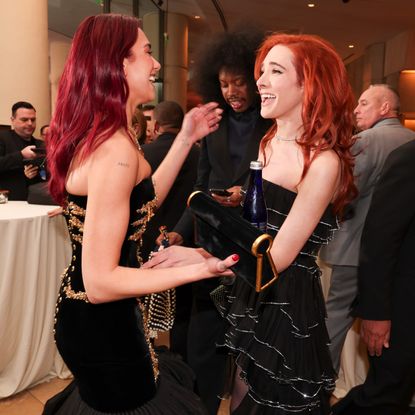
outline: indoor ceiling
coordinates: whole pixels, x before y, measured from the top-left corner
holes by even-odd
[[[204,38],[215,32],[223,31],[225,25],[230,29],[248,23],[268,31],[285,31],[317,34],[332,42],[342,57],[348,63],[363,53],[366,47],[374,43],[382,42],[402,32],[415,29],[415,0],[268,0],[140,0],[140,15],[157,9],[156,4],[166,11],[189,15],[189,57],[191,62],[193,52]],[[75,29],[84,16],[100,13],[102,9],[97,0],[49,0],[49,28],[71,37]],[[112,0],[112,11],[131,14],[132,0]],[[315,7],[308,7],[311,2]],[[351,49],[348,45],[355,45]]]

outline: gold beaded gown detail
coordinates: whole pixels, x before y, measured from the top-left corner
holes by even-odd
[[[147,330],[145,310],[138,299],[132,298],[100,304],[89,303],[83,284],[81,260],[82,250],[83,225],[87,200],[86,196],[68,195],[67,205],[64,211],[71,239],[73,253],[71,262],[63,274],[55,315],[55,340],[59,351],[68,367],[74,376],[74,381],[62,392],[49,400],[45,406],[44,415],[89,415],[112,414],[137,415],[193,415],[206,413],[198,397],[192,392],[193,382],[193,373],[180,359],[167,353],[158,355],[153,349]],[[134,187],[130,200],[130,220],[122,248],[119,265],[138,268],[142,260],[140,254],[142,236],[156,206],[154,190],[151,181],[146,179]]]

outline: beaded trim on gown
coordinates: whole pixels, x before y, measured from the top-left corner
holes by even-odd
[[[71,263],[64,273],[57,303],[55,319],[55,340],[59,351],[68,367],[74,376],[74,381],[63,391],[49,400],[45,406],[44,415],[89,415],[112,414],[137,415],[193,415],[206,413],[198,397],[191,391],[194,379],[193,372],[178,358],[168,353],[158,355],[153,349],[146,327],[146,313],[138,300],[134,298],[100,304],[91,304],[88,300],[83,283],[81,261],[83,229],[87,197],[68,195],[67,205],[64,211],[71,239],[73,254]],[[130,219],[119,262],[121,266],[138,267],[141,261],[142,236],[146,229],[146,225],[153,215],[156,205],[154,190],[150,179],[146,179],[133,188],[130,200]]]
[[[329,242],[334,230],[338,227],[336,218],[331,212],[329,207],[295,260],[285,271],[281,272],[278,280],[263,292],[258,294],[241,279],[236,278],[222,310],[229,324],[223,342],[235,355],[236,362],[241,370],[241,376],[249,386],[249,391],[237,409],[236,414],[250,415],[329,414],[328,399],[330,393],[334,388],[335,375],[328,348],[329,339],[325,325],[325,306],[320,283],[320,271],[315,261],[320,246]],[[268,212],[268,232],[274,237],[282,225],[296,197],[296,193],[264,180],[264,190]]]

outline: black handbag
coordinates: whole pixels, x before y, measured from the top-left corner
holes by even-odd
[[[195,240],[196,244],[218,258],[223,259],[233,254],[238,254],[240,259],[231,269],[237,276],[242,278],[258,292],[261,292],[278,279],[278,273],[270,253],[273,241],[270,235],[262,232],[244,219],[229,209],[222,206],[209,196],[201,191],[195,191],[188,197],[188,206],[194,215],[195,223]]]

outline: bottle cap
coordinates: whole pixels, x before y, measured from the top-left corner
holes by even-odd
[[[263,167],[263,162],[258,160],[256,161],[251,161],[250,164],[250,169],[255,170],[261,170]]]

